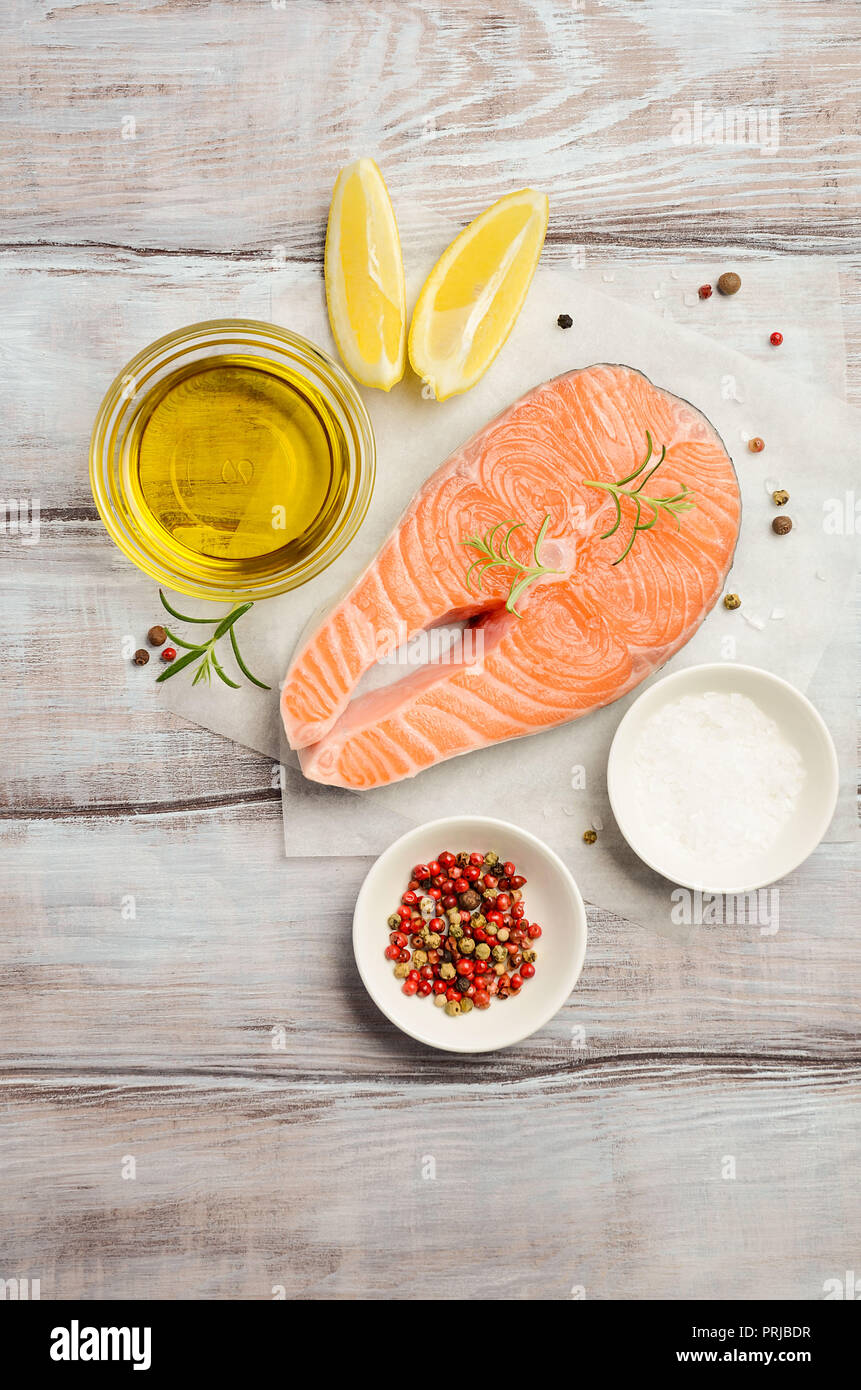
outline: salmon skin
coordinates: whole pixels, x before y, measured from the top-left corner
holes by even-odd
[[[444,759],[556,726],[613,702],[651,674],[690,639],[718,598],[732,561],[740,523],[740,498],[734,467],[717,433],[700,412],[627,366],[601,364],[570,372],[532,390],[460,448],[425,482],[375,559],[295,655],[283,684],[281,707],[286,734],[309,780],[363,790],[412,776]],[[350,699],[359,680],[374,663],[426,629],[465,619],[471,630],[460,660],[414,667],[386,688]],[[655,445],[649,469],[666,449],[664,461],[642,489],[647,496],[668,497],[690,488],[695,506],[676,518],[661,509],[653,526],[638,532],[628,554],[620,560],[635,522],[635,503],[621,499],[622,521],[613,536],[602,538],[617,518],[612,494],[588,484],[618,482],[636,471],[647,451],[647,433]],[[550,518],[538,558],[548,572],[529,585],[509,612],[505,605],[519,571],[503,565],[467,579],[468,567],[480,554],[462,541],[513,520],[524,522],[510,537],[510,554],[527,566],[545,516]]]

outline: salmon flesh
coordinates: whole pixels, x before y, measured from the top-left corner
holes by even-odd
[[[715,429],[691,404],[657,387],[632,367],[604,364],[570,372],[532,390],[461,447],[425,482],[373,562],[296,653],[282,688],[281,708],[286,734],[309,780],[363,790],[411,777],[442,760],[573,720],[614,701],[651,674],[689,640],[719,597],[733,559],[740,523],[740,495],[733,465]],[[373,665],[421,633],[446,623],[468,625],[458,658],[413,667],[389,686],[350,699],[359,681]],[[637,516],[636,498],[618,493],[622,521],[608,537],[618,515],[613,493],[595,484],[619,483],[635,474],[650,448],[648,466],[625,486],[655,499],[684,495],[693,505],[677,512],[640,506],[641,529],[623,559]],[[482,551],[464,542],[500,527],[493,539],[496,555],[515,521],[503,562],[487,570]],[[549,516],[538,558],[543,571],[510,603],[513,586],[534,565],[533,546]]]

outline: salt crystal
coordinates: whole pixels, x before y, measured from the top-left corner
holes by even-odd
[[[602,831],[604,827],[603,820],[599,815],[595,815],[591,821],[591,828],[597,832]]]
[[[747,613],[743,613],[744,620],[753,628],[759,631],[763,630],[765,626],[765,621],[760,617],[756,615],[752,615]]]
[[[661,289],[657,289],[652,292],[654,300],[658,300],[662,297],[662,293]]]
[[[673,279],[678,280],[681,276],[681,272],[676,268],[674,267],[670,269],[670,274]]]
[[[786,615],[784,609],[777,607],[772,609],[770,617],[775,621],[784,619]]]
[[[695,305],[698,301],[698,296],[689,292],[684,294],[684,304],[690,307]]]
[[[609,283],[614,281],[615,277],[613,273],[602,273],[602,279],[605,283]]]
[[[661,708],[644,723],[632,752],[632,796],[654,842],[671,841],[677,848],[696,855],[706,854],[713,863],[737,864],[772,845],[793,815],[807,775],[799,752],[784,736],[776,722],[745,695],[716,692],[685,696]]]
[[[815,570],[815,578],[823,582],[827,582],[827,577],[826,573],[821,570]]]

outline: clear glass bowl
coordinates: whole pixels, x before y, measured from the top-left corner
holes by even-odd
[[[375,445],[371,423],[362,400],[344,371],[313,343],[285,329],[254,320],[228,319],[197,323],[163,337],[136,355],[113,382],[99,409],[94,426],[90,454],[90,481],[96,505],[110,536],[126,556],[161,585],[189,595],[218,601],[269,597],[305,583],[330,565],[356,535],[369,505],[375,476]],[[236,559],[204,555],[184,544],[155,520],[142,495],[138,464],[140,440],[155,399],[164,394],[172,377],[200,362],[215,367],[228,358],[245,366],[300,379],[321,414],[336,428],[341,445],[342,474],[316,527],[307,532],[307,545]]]

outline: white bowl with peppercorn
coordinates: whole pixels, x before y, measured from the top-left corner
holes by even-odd
[[[535,836],[511,823],[477,815],[442,819],[408,832],[386,850],[372,867],[360,891],[354,912],[353,948],[361,979],[378,1008],[401,1030],[431,1047],[462,1053],[493,1051],[520,1042],[548,1022],[565,1003],[581,975],[587,935],[585,907],[574,879],[559,857]]]

